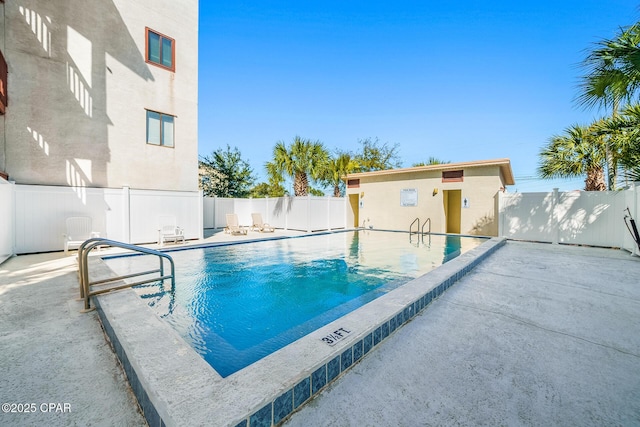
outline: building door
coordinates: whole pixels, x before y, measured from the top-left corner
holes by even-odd
[[[461,229],[461,211],[462,207],[461,198],[461,190],[445,190],[443,193],[443,199],[446,222],[446,233],[454,233],[459,234]]]
[[[358,227],[359,225],[359,194],[350,194],[349,197],[349,201],[353,215],[353,227]]]

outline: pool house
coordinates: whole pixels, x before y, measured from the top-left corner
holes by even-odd
[[[506,185],[515,185],[509,158],[441,164],[350,174],[346,177],[349,206],[347,210],[347,225],[357,227],[397,230],[429,230],[435,233],[450,233],[494,236],[498,236],[499,192],[505,192]]]

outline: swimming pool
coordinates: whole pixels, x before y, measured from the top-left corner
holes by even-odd
[[[176,264],[176,294],[158,293],[155,287],[136,289],[140,296],[148,301],[151,308],[177,331],[222,377],[226,377],[409,281],[426,273],[464,252],[483,243],[487,239],[455,236],[434,235],[410,239],[407,233],[362,230],[322,234],[297,238],[201,248],[171,252]],[[120,274],[141,268],[141,257],[122,257],[108,260],[109,266]]]

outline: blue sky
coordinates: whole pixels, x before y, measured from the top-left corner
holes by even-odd
[[[454,2],[412,1],[204,1],[200,1],[199,78],[199,153],[204,156],[228,144],[239,149],[260,180],[265,180],[264,163],[270,160],[276,141],[291,142],[296,135],[324,143],[329,150],[359,150],[358,140],[377,137],[381,143],[398,144],[404,168],[432,157],[453,162],[510,157],[516,182],[508,191],[574,190],[583,188],[583,179],[545,181],[537,179],[538,154],[549,138],[575,123],[588,124],[606,112],[583,109],[575,104],[581,62],[597,41],[613,37],[619,28],[640,20],[640,4],[634,1],[608,0],[513,2],[488,2],[461,0]]]

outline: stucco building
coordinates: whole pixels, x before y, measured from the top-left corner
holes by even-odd
[[[349,202],[347,225],[370,227],[381,229],[408,231],[414,219],[419,218],[421,228],[428,219],[430,223],[424,228],[426,232],[430,225],[431,232],[496,236],[498,232],[498,193],[505,190],[507,185],[515,184],[509,159],[490,160],[454,163],[350,174],[346,177]]]
[[[6,76],[0,89],[0,174],[19,184],[109,188],[126,187],[151,190],[197,191],[198,1],[194,0],[13,0],[1,3],[0,47],[5,61],[0,61],[0,72],[6,60]]]

